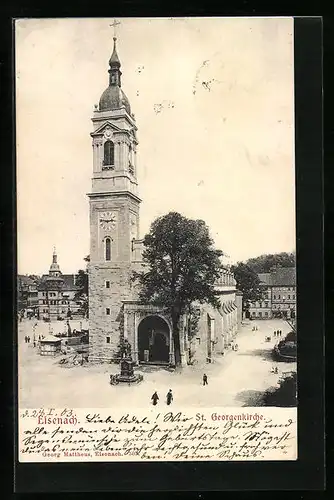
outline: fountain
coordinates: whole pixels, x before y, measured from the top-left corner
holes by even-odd
[[[143,376],[140,374],[135,374],[134,371],[135,362],[132,359],[131,350],[131,346],[126,339],[120,349],[121,352],[120,373],[115,375],[110,375],[110,382],[112,385],[116,385],[119,383],[128,383],[128,384],[141,382],[143,380]]]

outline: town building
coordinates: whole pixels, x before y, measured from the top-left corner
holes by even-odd
[[[61,320],[68,318],[77,317],[82,317],[80,303],[76,298],[79,288],[75,285],[76,279],[76,274],[62,274],[57,259],[56,249],[54,249],[52,261],[48,274],[43,275],[38,286],[38,317],[48,321]]]
[[[263,291],[263,297],[261,301],[252,302],[249,310],[251,318],[262,319],[268,319],[277,317],[284,317],[288,319],[294,319],[296,314],[296,271],[295,267],[287,267],[285,268],[275,268],[269,273],[262,273],[258,274],[260,281],[260,286]]]
[[[116,48],[116,38],[114,38],[114,47],[109,63],[109,83],[93,113],[92,122],[93,169],[92,186],[89,196],[90,212],[90,261],[88,266],[89,280],[89,316],[90,360],[107,361],[117,358],[120,339],[127,339],[131,346],[133,359],[136,363],[175,364],[175,358],[171,318],[163,307],[138,302],[138,291],[131,281],[132,271],[141,269],[143,243],[139,234],[139,211],[141,200],[138,193],[137,162],[137,125],[128,99],[121,86],[121,65]],[[204,358],[210,361],[215,354],[223,353],[235,335],[241,320],[241,298],[236,289],[236,283],[232,274],[226,269],[217,286],[217,293],[222,301],[220,311],[207,307],[199,306],[199,334],[193,338],[189,338],[186,317],[182,318],[180,331],[181,361],[186,364],[191,356],[191,345],[206,346],[201,351]]]
[[[38,277],[34,276],[18,275],[18,284],[17,288],[18,296],[18,310],[27,312],[32,313],[38,312],[38,285],[39,281]]]

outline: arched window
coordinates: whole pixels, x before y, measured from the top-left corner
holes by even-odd
[[[111,259],[111,240],[108,236],[105,241],[105,259],[106,261],[110,261]]]
[[[109,140],[104,143],[104,158],[103,165],[107,166],[112,165],[114,165],[114,143],[111,141]]]

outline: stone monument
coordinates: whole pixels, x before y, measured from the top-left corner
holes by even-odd
[[[127,340],[125,340],[120,349],[121,354],[120,369],[120,374],[110,375],[110,382],[113,386],[119,383],[128,383],[128,384],[141,382],[143,380],[143,376],[140,374],[135,374],[134,371],[135,362],[132,359],[131,350],[131,346]]]

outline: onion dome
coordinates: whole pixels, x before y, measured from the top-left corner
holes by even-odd
[[[116,46],[116,37],[114,37],[114,46],[112,54],[109,60],[109,85],[102,95],[99,102],[99,111],[108,111],[124,107],[129,115],[131,115],[131,109],[129,101],[127,97],[121,88],[121,76],[122,74],[120,70],[121,64],[117,53]]]

